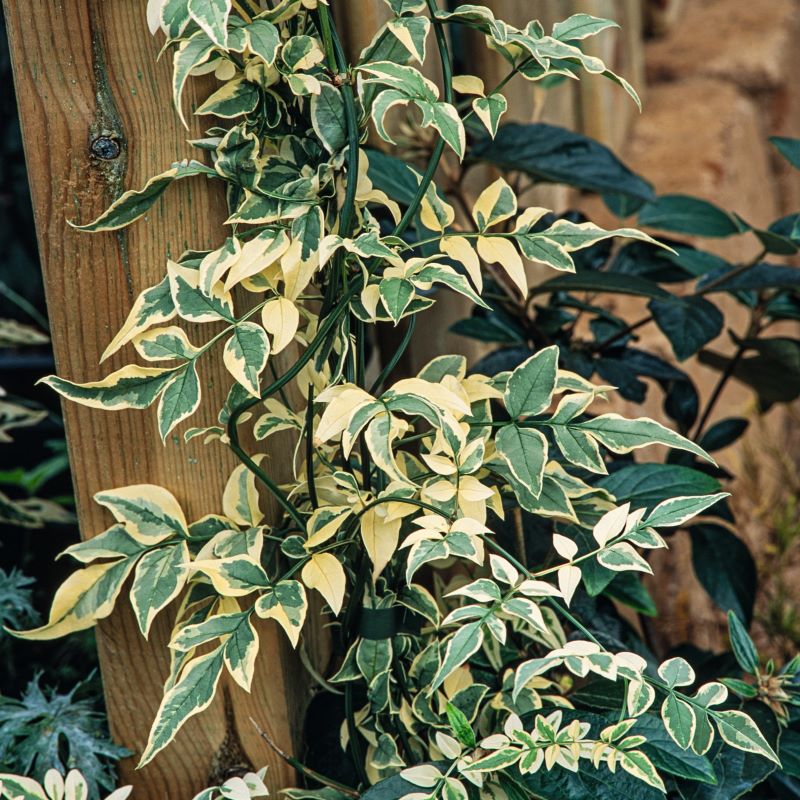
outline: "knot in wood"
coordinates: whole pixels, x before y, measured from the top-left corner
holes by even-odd
[[[96,157],[103,160],[113,160],[119,157],[121,150],[120,144],[118,140],[110,136],[103,135],[97,137],[92,140],[90,147],[92,154]]]

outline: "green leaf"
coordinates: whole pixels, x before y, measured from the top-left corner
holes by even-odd
[[[710,494],[719,491],[720,485],[716,479],[698,470],[678,465],[668,464],[646,463],[629,465],[599,479],[596,485],[611,493],[621,503],[630,502],[633,510],[653,507],[665,500],[677,496]]]
[[[190,560],[188,549],[184,541],[152,550],[142,556],[137,565],[131,590],[131,601],[139,627],[143,635],[147,639],[153,619],[180,591],[184,584],[186,573],[184,567]]]
[[[611,192],[633,198],[640,204],[654,198],[652,186],[625,166],[610,150],[591,138],[575,133],[563,128],[542,123],[532,124],[508,123],[500,127],[494,140],[488,137],[473,147],[470,154],[475,160],[488,162],[507,172],[521,171],[541,182],[561,183],[602,193]]]
[[[259,639],[250,619],[250,615],[246,614],[241,624],[237,627],[226,641],[224,647],[224,662],[227,669],[236,682],[246,691],[250,692],[259,645]]]
[[[457,630],[453,636],[448,640],[442,662],[432,681],[429,691],[434,691],[443,683],[446,678],[481,648],[484,636],[482,628],[482,621],[478,620],[465,625]]]
[[[517,367],[510,376],[504,393],[505,405],[512,420],[522,416],[534,416],[542,413],[550,406],[555,387],[558,363],[558,347],[554,345],[543,349]]]
[[[746,672],[754,675],[758,672],[759,662],[758,652],[744,625],[733,611],[728,611],[727,615],[730,640],[734,655],[741,668]]]
[[[138,190],[129,190],[122,194],[111,206],[92,222],[84,225],[71,225],[78,230],[90,232],[108,231],[118,229],[126,226],[145,214],[175,180],[198,175],[215,176],[215,171],[193,160],[175,164],[168,170],[148,180],[144,187]]]
[[[260,597],[256,603],[255,608],[257,615],[264,618],[273,618],[281,625],[294,647],[296,648],[305,619],[308,605],[305,589],[301,582],[294,580],[284,580],[277,583]]]
[[[495,93],[485,97],[479,97],[474,99],[472,104],[473,110],[492,138],[496,136],[499,126],[500,120],[506,112],[508,107],[508,102],[505,96],[499,93]]]
[[[157,413],[160,434],[163,442],[171,430],[182,421],[193,414],[200,404],[201,396],[199,379],[194,361],[178,370],[166,385],[160,399]]]
[[[216,46],[214,42],[202,31],[197,31],[193,36],[183,42],[175,52],[173,60],[173,101],[181,122],[188,128],[182,109],[181,98],[185,84],[192,70],[208,61]]]
[[[759,755],[772,761],[780,766],[780,761],[750,716],[740,711],[730,710],[714,712],[714,718],[721,738],[728,744],[737,749]]]
[[[263,19],[256,19],[245,28],[247,33],[251,52],[263,60],[270,67],[275,63],[281,42],[280,34],[276,26],[267,20]]]
[[[231,0],[188,0],[188,9],[191,16],[214,43],[223,49],[227,49],[228,41],[228,32],[227,28],[228,20],[231,9]]]
[[[713,425],[706,431],[698,442],[707,452],[714,452],[722,449],[730,445],[739,439],[744,433],[749,425],[749,419],[738,417],[733,417],[721,420]]]
[[[692,544],[692,562],[697,579],[715,603],[724,611],[731,611],[742,620],[751,621],[758,583],[755,562],[746,544],[732,532],[722,526],[710,524],[700,524],[689,527]]]
[[[320,92],[316,95],[312,95],[310,104],[312,125],[321,142],[330,153],[337,153],[347,144],[347,128],[345,122],[344,100],[340,91],[330,84],[322,82]]]
[[[496,437],[497,452],[504,460],[513,474],[537,499],[541,495],[544,473],[548,450],[546,437],[539,431],[531,428],[521,428],[513,424],[504,427],[499,431]]]
[[[662,704],[661,713],[666,730],[679,747],[686,751],[692,743],[697,723],[696,715],[692,707],[683,700],[677,697],[674,693],[670,692]]]
[[[724,317],[717,307],[702,297],[690,296],[685,297],[673,296],[668,299],[664,298],[652,299],[648,306],[657,325],[669,340],[676,358],[680,361],[686,360],[715,338],[722,332]]]
[[[800,169],[800,139],[787,137],[773,136],[768,140],[788,162],[796,169]]]
[[[648,418],[626,419],[617,414],[612,413],[599,416],[577,424],[578,428],[588,432],[604,446],[616,453],[626,453],[639,448],[655,444],[661,444],[677,449],[688,451],[712,463],[714,462],[700,447],[684,437]]]
[[[596,770],[592,768],[582,769],[575,773],[564,769],[542,770],[523,776],[520,782],[528,789],[523,798],[534,797],[543,800],[663,800],[664,796],[661,791],[649,786],[642,781],[618,769],[612,774],[605,766]]]
[[[241,322],[236,325],[231,336],[226,343],[223,354],[223,362],[230,373],[253,397],[260,397],[260,376],[267,364],[270,351],[270,343],[265,330],[258,324],[251,322]]]
[[[467,718],[463,712],[452,703],[448,701],[446,705],[446,712],[449,723],[458,740],[466,747],[475,747],[476,743],[476,738],[473,730]]]
[[[787,337],[771,337],[743,341],[748,351],[754,351],[756,355],[747,355],[735,364],[731,364],[729,358],[707,350],[702,351],[698,357],[701,363],[719,370],[732,369],[733,376],[756,391],[762,408],[766,409],[775,402],[790,402],[800,396],[800,341]]]
[[[241,79],[228,82],[206,99],[202,105],[194,112],[198,115],[212,115],[227,119],[234,118],[238,116],[250,114],[256,109],[261,95],[258,85]]]
[[[397,324],[416,294],[416,289],[410,281],[404,278],[384,278],[379,285],[379,289],[383,304],[393,321]]]
[[[652,527],[675,527],[681,525],[729,495],[726,491],[711,495],[679,497],[671,498],[663,501],[650,512],[642,524]]]
[[[710,202],[686,195],[674,194],[661,196],[642,207],[637,218],[638,224],[675,232],[710,237],[726,237],[742,233],[741,225],[729,214]]]
[[[723,280],[724,274],[716,270],[710,273],[696,285],[699,292],[705,291],[705,284],[712,280],[720,279],[720,282],[707,291],[722,292],[732,292],[744,290],[757,290],[775,288],[782,288],[797,289],[800,285],[800,271],[795,267],[771,264],[761,262],[742,272],[737,272],[733,267],[729,268],[731,275]]]
[[[602,292],[665,299],[669,299],[671,295],[654,282],[636,275],[608,272],[591,271],[574,274],[567,274],[555,277],[535,286],[531,291],[531,295],[536,295],[561,291],[569,292],[580,291]]]
[[[99,381],[78,384],[56,376],[50,376],[40,381],[54,390],[64,397],[89,407],[113,410],[128,408],[144,409],[151,405],[158,397],[175,375],[175,368],[147,368],[136,365],[128,365]]]
[[[170,261],[168,265],[168,272],[172,297],[176,309],[180,317],[188,321],[201,323],[222,321],[233,322],[233,309],[230,295],[217,284],[208,295],[199,286],[200,273],[197,271]]]
[[[583,39],[596,34],[608,28],[618,28],[619,26],[616,22],[583,13],[578,13],[571,16],[565,20],[554,24],[552,32],[553,37],[562,41],[570,41]]]
[[[649,756],[657,769],[690,781],[712,785],[717,782],[714,770],[706,757],[698,755],[689,750],[685,751],[680,749],[666,732],[662,720],[652,714],[645,714],[638,718],[632,734],[645,736],[647,741],[640,749]]]
[[[174,685],[163,697],[150,733],[149,739],[138,767],[146,765],[165,747],[169,744],[186,721],[209,706],[214,696],[223,665],[223,650],[221,646],[207,654],[196,658],[190,662]]]
[[[128,534],[122,525],[116,525],[102,533],[75,544],[65,549],[61,555],[68,555],[85,564],[98,559],[106,559],[135,556],[145,551],[145,545]]]

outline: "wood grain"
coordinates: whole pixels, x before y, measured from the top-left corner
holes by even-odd
[[[81,234],[67,227],[67,218],[88,222],[125,188],[140,186],[148,177],[193,153],[170,105],[170,58],[155,63],[160,42],[149,36],[142,0],[4,0],[58,373],[73,380],[93,380],[133,359],[129,348],[98,367],[99,356],[124,320],[136,294],[163,277],[167,253],[177,255],[186,248],[214,247],[222,239],[223,196],[202,179],[171,189],[145,220],[118,234]],[[289,785],[294,775],[257,734],[248,717],[253,716],[285,750],[294,750],[305,690],[294,658],[274,625],[264,625],[256,684],[250,697],[228,681],[221,695],[210,709],[189,722],[173,744],[142,771],[135,771],[135,758],[122,762],[122,780],[134,784],[138,800],[184,800],[231,768],[268,766],[272,787]],[[222,445],[183,444],[181,436],[172,436],[164,447],[158,439],[154,411],[109,413],[66,404],[64,410],[82,537],[91,537],[107,527],[111,519],[91,498],[99,490],[146,481],[168,487],[180,499],[190,518],[220,509],[223,485],[235,462]],[[148,643],[142,639],[126,602],[99,627],[98,644],[113,738],[139,755],[143,749],[167,673],[168,611],[159,618]],[[197,418],[211,423],[229,384],[220,361],[200,365],[205,400]],[[120,157],[105,162],[92,155],[91,142],[102,134],[120,143]],[[266,462],[278,477],[287,476],[287,447]],[[187,108],[198,100],[190,88],[185,101]]]

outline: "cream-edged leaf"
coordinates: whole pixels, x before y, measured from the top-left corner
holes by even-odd
[[[510,240],[498,235],[477,237],[477,250],[481,258],[489,264],[498,264],[506,273],[519,292],[523,297],[527,296],[528,290],[527,280],[521,256]]]
[[[235,468],[227,482],[223,494],[223,511],[225,515],[239,525],[250,527],[259,525],[264,516],[259,506],[259,497],[255,475],[243,464]]]
[[[186,575],[185,565],[191,560],[186,542],[180,542],[148,551],[142,556],[137,563],[130,595],[132,606],[141,632],[147,639],[152,622],[157,614],[176,597],[184,586]]]
[[[252,396],[259,397],[260,391],[260,375],[266,366],[270,353],[270,342],[264,329],[256,323],[245,321],[237,324],[225,345],[223,353],[223,362],[230,373]]]
[[[304,565],[301,573],[302,581],[308,589],[316,589],[326,600],[334,614],[338,616],[343,603],[346,589],[347,581],[344,569],[338,559],[332,553],[319,553],[311,556],[310,560]]]
[[[224,661],[223,649],[221,645],[211,652],[194,659],[187,664],[177,682],[165,693],[155,718],[145,750],[140,760],[139,768],[150,762],[156,754],[169,744],[188,719],[204,710],[211,704],[218,684]]]
[[[64,397],[85,406],[109,410],[116,410],[129,408],[144,409],[151,405],[159,396],[174,376],[177,368],[164,368],[142,367],[131,363],[100,380],[79,384],[54,375],[43,378],[40,382],[48,386]]]
[[[50,640],[92,627],[96,622],[110,615],[124,583],[135,563],[135,558],[126,558],[118,561],[94,564],[79,570],[70,575],[55,593],[48,620],[45,625],[28,631],[9,631],[16,637],[29,640]]]
[[[159,430],[163,442],[172,429],[195,412],[201,402],[201,390],[195,362],[191,361],[177,371],[165,386],[160,398],[157,411]]]
[[[226,640],[223,652],[224,662],[228,671],[238,685],[246,691],[250,692],[255,669],[255,663],[259,648],[259,639],[248,613],[243,621]]]
[[[177,314],[170,290],[169,278],[165,276],[159,283],[144,290],[139,294],[125,322],[104,351],[101,357],[101,362],[118,350],[125,344],[138,336],[141,332],[154,325],[160,325],[172,319]]]
[[[566,565],[558,569],[557,574],[558,586],[568,607],[576,590],[580,585],[582,578],[582,574],[579,567],[572,565]]]
[[[293,647],[297,646],[306,615],[308,605],[305,588],[298,580],[285,580],[279,582],[262,594],[257,601],[255,607],[256,614],[261,617],[276,620],[288,636]]]
[[[299,326],[300,319],[299,310],[293,301],[283,297],[279,297],[268,301],[262,311],[262,323],[264,328],[272,337],[272,353],[277,354],[286,348],[293,340]]]
[[[482,232],[491,227],[514,216],[517,210],[517,199],[512,189],[505,179],[500,177],[482,191],[475,203],[472,210],[472,216],[478,228]]]
[[[186,519],[180,505],[172,493],[161,487],[149,484],[141,484],[98,492],[93,499],[112,513],[116,520],[124,525],[127,532],[137,540],[148,545],[156,544],[171,536],[188,536],[188,529]]]

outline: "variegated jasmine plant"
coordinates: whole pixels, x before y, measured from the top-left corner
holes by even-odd
[[[484,272],[511,297],[527,295],[529,262],[573,272],[573,253],[610,236],[652,241],[645,233],[561,220],[543,225],[544,208],[520,208],[514,189],[503,178],[490,184],[459,217],[434,178],[466,157],[469,139],[494,136],[507,105],[501,92],[508,80],[600,74],[616,82],[638,102],[634,90],[580,45],[615,23],[579,13],[547,30],[535,21],[518,30],[477,4],[441,11],[433,0],[386,0],[394,15],[352,65],[346,59],[332,18],[332,0],[149,0],[148,21],[174,55],[174,100],[183,119],[182,90],[192,74],[213,73],[221,84],[194,113],[224,120],[195,143],[202,160],[182,161],[119,199],[84,231],[113,231],[143,216],[173,182],[201,177],[225,183],[229,234],[214,251],[189,251],[167,263],[164,280],[142,292],[106,355],[130,344],[147,366],[133,363],[94,383],[45,379],[64,398],[105,409],[156,407],[161,439],[198,409],[203,362],[221,357],[232,379],[218,425],[184,433],[233,450],[242,462],[228,479],[219,513],[190,522],[172,493],[151,484],[108,489],[95,497],[117,520],[108,530],[65,551],[81,565],[56,593],[48,624],[19,636],[43,640],[88,627],[111,613],[130,575],[130,599],[143,635],[170,601],[180,598],[171,643],[172,667],[141,763],[146,764],[168,745],[187,719],[210,705],[223,670],[249,691],[260,644],[253,617],[275,619],[295,647],[304,635],[309,592],[320,593],[335,632],[336,663],[319,682],[345,696],[340,746],[353,763],[350,779],[330,779],[301,766],[324,789],[290,790],[293,797],[585,797],[597,783],[634,798],[659,797],[675,776],[714,783],[706,753],[722,745],[775,762],[775,751],[752,719],[730,700],[724,683],[695,684],[694,671],[681,657],[655,665],[594,635],[573,605],[589,574],[651,571],[644,553],[666,545],[656,529],[678,526],[721,500],[723,494],[679,496],[636,510],[593,483],[606,469],[606,456],[660,444],[708,458],[699,446],[650,419],[628,419],[596,409],[612,390],[559,367],[558,348],[547,346],[510,372],[475,374],[460,355],[439,355],[413,377],[392,378],[418,318],[444,292],[458,292],[480,306]],[[391,145],[400,112],[430,134],[424,165],[404,164],[394,179],[408,190],[401,204],[377,187],[365,140],[372,132]],[[472,75],[453,76],[447,29],[478,30],[508,64],[508,76],[494,89]],[[243,429],[262,442],[278,431],[294,431],[293,481],[281,486],[258,448],[244,448]],[[523,543],[498,532],[521,506],[547,528],[544,557],[529,556]],[[403,341],[387,363],[371,371],[365,356],[379,322],[404,326]],[[571,697],[589,675],[607,682],[613,710],[577,711]],[[441,61],[442,86],[422,75],[421,64],[432,47]],[[284,514],[267,524],[258,495],[271,492]],[[207,341],[191,342],[180,324],[208,324]],[[295,354],[291,367],[279,374],[272,359],[283,351]]]

